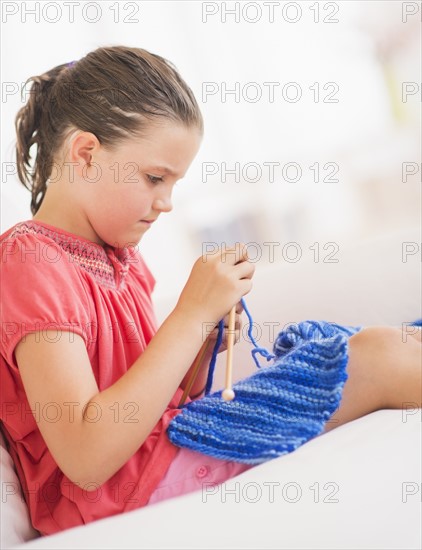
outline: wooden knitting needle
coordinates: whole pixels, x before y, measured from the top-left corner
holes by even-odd
[[[190,377],[186,386],[183,394],[178,406],[180,407],[184,404],[189,393],[197,376],[202,363],[204,357],[206,353],[210,342],[210,338],[207,338],[201,347],[201,348],[196,357],[194,362],[194,366]]]
[[[235,328],[236,310],[236,306],[233,306],[229,314],[229,321],[227,335],[227,352],[226,371],[226,375],[225,388],[222,393],[222,397],[224,401],[229,401],[234,400],[235,394],[232,388],[232,371],[233,355],[233,351],[235,336]]]

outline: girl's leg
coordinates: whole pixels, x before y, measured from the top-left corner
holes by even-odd
[[[416,333],[406,335],[402,329],[390,327],[368,327],[349,338],[349,360],[347,368],[348,378],[345,384],[340,405],[325,427],[324,433],[340,425],[380,409],[393,409],[414,408],[422,406],[422,350],[421,329]]]
[[[420,342],[422,343],[422,327],[411,327],[410,331],[410,335],[415,338]]]

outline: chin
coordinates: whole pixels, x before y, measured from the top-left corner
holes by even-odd
[[[116,239],[111,238],[105,241],[105,245],[106,244],[114,248],[119,249],[127,247],[136,247],[137,245],[140,241],[142,237],[142,236],[137,235],[136,237],[126,238],[128,239],[114,238]]]
[[[131,227],[129,230],[127,228],[115,231],[116,232],[103,236],[104,241],[110,246],[116,248],[122,248],[132,246],[136,246],[141,240],[146,232],[146,229],[143,230],[138,227],[136,228]]]

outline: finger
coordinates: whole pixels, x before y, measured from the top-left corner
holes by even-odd
[[[249,258],[247,250],[247,245],[246,245],[243,243],[236,243],[236,249],[238,250],[239,258],[237,263],[239,263],[250,260],[249,259]]]
[[[237,264],[234,269],[236,270],[236,276],[240,279],[250,279],[253,277],[255,269],[255,265],[249,261],[245,261]]]
[[[242,243],[236,242],[234,246],[228,247],[223,247],[221,250],[221,259],[224,264],[226,262],[232,265],[236,265],[244,262],[248,260],[247,247],[246,245]]]
[[[242,296],[244,296],[249,293],[252,289],[253,286],[251,278],[245,278],[240,281],[240,282],[242,286],[239,286],[239,290],[240,290]]]
[[[242,302],[238,302],[236,305],[236,312],[237,314],[241,314],[244,310]]]
[[[218,331],[219,331],[218,327],[217,327],[212,330],[212,331],[208,333],[207,338],[207,339],[216,340],[218,336]]]
[[[235,330],[240,330],[242,326],[242,321],[240,315],[236,314],[235,325]]]

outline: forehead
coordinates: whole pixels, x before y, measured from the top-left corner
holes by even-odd
[[[130,157],[134,161],[146,166],[150,169],[160,170],[161,173],[181,177],[195,156],[199,148],[202,137],[200,130],[195,127],[187,127],[178,123],[168,122],[170,123],[155,124],[148,127],[141,137],[134,138],[124,144],[124,156]]]

